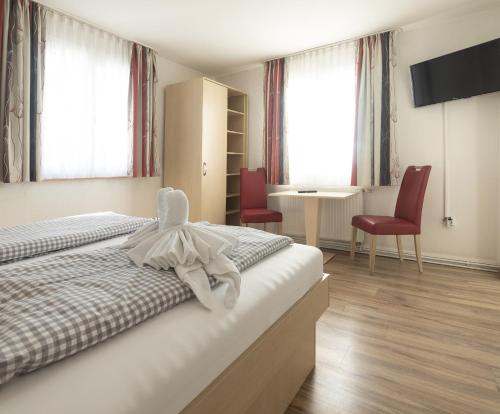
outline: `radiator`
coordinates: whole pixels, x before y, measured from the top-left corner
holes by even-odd
[[[341,241],[351,241],[351,222],[352,216],[359,214],[363,214],[363,193],[360,192],[355,195],[345,200],[321,200],[321,212],[320,239],[324,240]],[[283,213],[283,231],[286,235],[303,237],[305,235],[304,224],[304,217],[303,200],[290,197],[270,197],[268,200],[269,204],[269,208],[278,210]],[[358,241],[362,240],[362,235],[358,231]]]

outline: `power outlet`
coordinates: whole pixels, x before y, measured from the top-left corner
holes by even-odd
[[[455,222],[453,218],[454,217],[444,217],[443,220],[443,224],[448,228],[454,227],[455,226]]]

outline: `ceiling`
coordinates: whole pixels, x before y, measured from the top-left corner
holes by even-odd
[[[227,73],[245,65],[249,65],[302,50],[378,31],[401,26],[458,8],[473,4],[477,6],[478,0],[83,0],[40,0],[43,4],[71,14],[126,38],[144,43],[158,50],[161,56],[211,75]]]

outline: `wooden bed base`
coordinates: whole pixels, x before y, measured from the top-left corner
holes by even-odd
[[[329,275],[324,274],[322,280],[317,283],[262,335],[236,360],[195,398],[182,412],[182,414],[205,414],[209,413],[226,414],[276,414],[285,412],[288,406],[315,365],[315,344],[316,322],[329,305],[328,287]]]

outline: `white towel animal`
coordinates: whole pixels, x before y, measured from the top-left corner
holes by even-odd
[[[158,192],[157,203],[159,221],[147,224],[131,236],[121,247],[129,250],[127,254],[137,266],[149,265],[158,270],[173,268],[181,280],[190,286],[196,296],[205,307],[212,309],[215,305],[209,282],[208,274],[227,285],[224,302],[226,307],[233,308],[239,295],[241,279],[239,271],[231,260],[227,257],[238,244],[238,239],[209,228],[194,225],[188,222],[189,208],[187,197],[183,191],[165,187]]]

